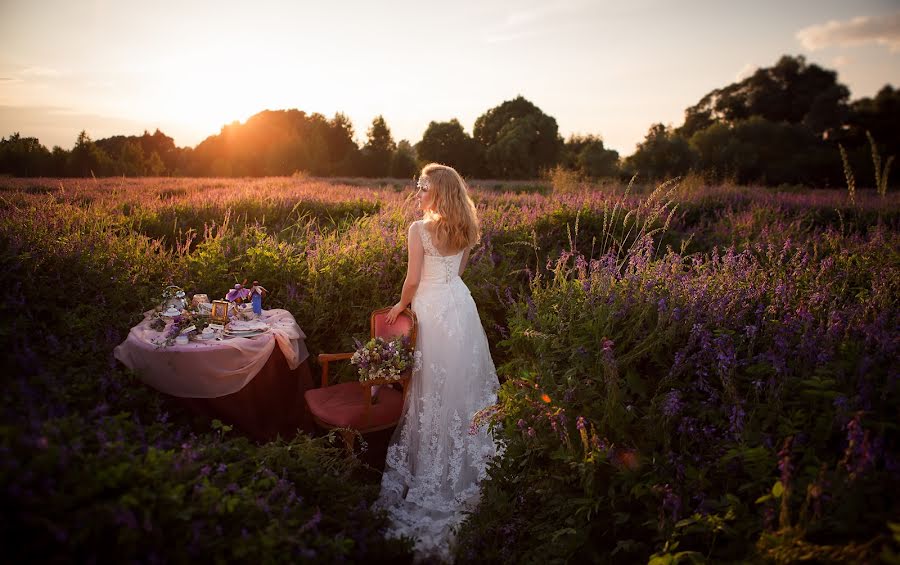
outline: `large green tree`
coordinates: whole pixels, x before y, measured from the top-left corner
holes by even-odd
[[[481,162],[482,156],[479,150],[479,146],[472,137],[467,134],[458,120],[454,118],[447,122],[430,122],[423,135],[422,139],[416,146],[418,157],[422,163],[436,162],[452,166],[464,176],[475,176],[481,172]]]
[[[626,160],[626,166],[630,171],[652,179],[662,179],[682,175],[689,171],[693,167],[695,160],[695,155],[685,138],[663,124],[659,123],[651,126],[643,142],[638,145],[636,152]]]
[[[123,143],[119,151],[118,168],[118,172],[123,175],[133,177],[142,176],[145,172],[145,159],[142,147],[139,143],[130,140]],[[159,158],[157,153],[157,160]]]
[[[352,140],[353,128],[346,116],[338,113],[331,121],[316,112],[310,115],[298,109],[259,112],[244,123],[235,122],[224,127],[219,134],[207,138],[192,151],[183,155],[187,161],[190,174],[242,176],[288,175],[301,170],[315,175],[358,174],[358,148]]]
[[[367,132],[367,141],[363,148],[364,175],[372,177],[385,177],[390,175],[392,159],[397,147],[392,137],[391,132],[383,116],[379,115],[373,119],[372,124]]]
[[[584,176],[596,178],[617,176],[619,172],[619,152],[605,148],[602,138],[592,135],[582,136],[573,134],[565,143],[559,163],[568,169],[578,171]]]
[[[47,148],[40,144],[39,139],[32,137],[23,137],[17,132],[6,138],[0,139],[0,173],[24,177],[51,174],[51,155]]]
[[[114,167],[116,174],[124,174],[128,176],[138,176],[145,173],[144,168],[144,160],[155,152],[162,163],[162,169],[160,174],[172,174],[177,172],[180,151],[176,146],[173,139],[158,129],[152,134],[145,130],[141,136],[131,136],[117,135],[107,138],[95,140],[96,146],[115,160]],[[139,149],[140,159],[137,155]]]
[[[473,130],[474,137],[484,150],[488,174],[499,178],[533,178],[556,164],[563,143],[559,136],[557,122],[524,97],[519,96],[512,100],[506,101],[477,118]]]
[[[392,157],[390,175],[395,178],[412,178],[416,173],[418,168],[415,148],[405,139],[399,142],[395,151]]]
[[[68,162],[68,173],[73,176],[83,177],[94,176],[102,176],[114,173],[114,162],[104,150],[98,147],[85,131],[81,131],[76,140],[75,145],[69,155]]]
[[[758,116],[774,122],[801,123],[818,135],[841,126],[847,118],[849,91],[846,86],[837,82],[837,73],[814,64],[808,64],[803,56],[782,56],[773,67],[757,69],[751,76],[708,93],[696,104],[686,110],[684,125],[678,131],[685,138],[720,121],[728,124]]]
[[[324,133],[325,140],[328,150],[329,160],[327,173],[334,175],[348,175],[355,174],[358,160],[359,148],[354,140],[354,130],[351,120],[345,114],[338,112],[330,121]]]

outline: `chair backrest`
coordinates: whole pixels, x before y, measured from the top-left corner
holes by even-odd
[[[403,311],[397,318],[394,323],[389,325],[385,319],[391,308],[383,308],[373,312],[370,319],[371,337],[381,337],[385,339],[391,339],[400,335],[407,335],[410,339],[411,346],[415,347],[417,328],[417,320],[415,314],[408,308]]]

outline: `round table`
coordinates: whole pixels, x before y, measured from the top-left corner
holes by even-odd
[[[153,320],[152,312],[148,312],[143,321],[131,329],[125,341],[114,349],[115,357],[139,376],[148,385],[177,399],[182,404],[210,418],[218,418],[259,441],[267,441],[279,436],[290,439],[301,429],[312,433],[314,425],[304,398],[304,392],[313,387],[304,334],[290,313],[286,309],[263,310],[259,319],[271,326],[266,333],[250,338],[241,337],[207,341],[192,341],[186,345],[161,345],[166,331],[158,332],[149,327]]]

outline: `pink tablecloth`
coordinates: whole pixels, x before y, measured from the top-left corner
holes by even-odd
[[[114,356],[125,365],[136,372],[145,383],[162,392],[181,398],[218,398],[238,392],[246,386],[266,364],[277,345],[291,371],[295,369],[309,356],[304,342],[305,336],[289,311],[279,309],[263,310],[261,318],[272,327],[267,333],[251,338],[236,338],[219,341],[193,341],[186,345],[159,346],[164,334],[150,329],[152,318],[148,316],[131,330],[126,340],[114,349]]]

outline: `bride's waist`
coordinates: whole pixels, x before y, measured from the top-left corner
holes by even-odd
[[[431,275],[427,274],[423,274],[419,284],[420,288],[424,286],[445,286],[462,280],[459,275],[455,274],[448,276],[444,274],[435,274]]]

